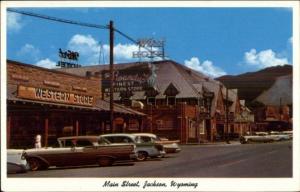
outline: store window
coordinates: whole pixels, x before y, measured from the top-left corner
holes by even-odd
[[[189,135],[188,133],[189,137],[190,138],[196,138],[196,134],[195,121],[191,120],[189,120]]]
[[[156,105],[156,101],[155,97],[148,97],[147,99],[147,103],[148,105],[152,105],[155,106]]]
[[[199,134],[203,135],[204,133],[205,135],[205,122],[204,119],[201,123],[200,121],[199,128]]]
[[[171,105],[172,106],[176,105],[176,97],[174,96],[167,96],[167,105]]]
[[[130,119],[129,121],[128,130],[133,131],[138,131],[139,129],[139,124],[138,120],[134,119]]]
[[[174,121],[170,119],[165,120],[159,119],[160,120],[156,120],[156,125],[158,130],[172,130],[174,127]]]

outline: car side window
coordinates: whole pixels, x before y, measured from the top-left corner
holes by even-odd
[[[63,147],[73,147],[74,145],[72,141],[73,140],[65,140],[63,143],[62,141]]]
[[[137,142],[140,143],[150,143],[152,141],[150,137],[141,136],[137,138]]]
[[[93,144],[88,140],[77,140],[76,145],[78,147],[84,147],[93,146]]]
[[[98,144],[107,144],[111,143],[109,140],[102,137],[100,137],[98,141]]]

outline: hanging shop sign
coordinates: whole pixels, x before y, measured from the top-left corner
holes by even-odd
[[[57,64],[56,66],[63,68],[78,68],[82,66],[78,64],[79,54],[78,52],[72,51],[71,50],[63,51],[60,47],[59,52],[59,54],[58,55],[60,59]]]
[[[18,88],[18,97],[33,100],[45,101],[50,102],[61,103],[77,105],[92,106],[94,102],[94,97],[92,96],[80,94],[57,90],[45,88],[29,87],[21,85],[19,85]]]
[[[130,67],[124,69],[116,70],[114,74],[114,92],[120,92],[133,91],[131,92],[139,91],[143,91],[148,84],[148,80],[151,75],[151,71],[148,66],[144,64],[142,65]],[[102,73],[102,90],[105,94],[110,92],[110,71],[108,70],[103,70]]]

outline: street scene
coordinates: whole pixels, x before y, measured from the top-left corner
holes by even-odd
[[[113,179],[124,178],[132,179],[145,178],[145,183],[122,184],[142,188],[161,187],[184,186],[199,190],[200,183],[191,182],[178,184],[176,178],[281,179],[294,180],[299,174],[293,170],[299,166],[292,160],[297,154],[295,122],[293,100],[293,74],[298,64],[293,62],[293,34],[294,4],[278,3],[278,7],[205,7],[201,6],[189,7],[170,7],[166,5],[159,7],[117,7],[100,3],[95,6],[71,7],[67,4],[57,7],[19,6],[5,2],[5,8],[7,53],[2,62],[1,76],[6,77],[6,81],[0,85],[5,88],[6,106],[0,110],[6,126],[1,131],[5,145],[1,146],[6,158],[0,158],[6,165],[4,177],[8,181],[16,179],[25,179],[40,178],[87,178],[112,179],[104,182],[99,190],[103,191],[107,187],[121,187]],[[174,178],[170,183],[152,183],[148,178]],[[3,183],[6,189],[17,190],[8,187]]]
[[[59,168],[52,167],[47,170],[17,174],[10,174],[9,177],[20,178],[61,177],[95,177],[100,178],[123,177],[133,177],[137,178],[146,177],[197,177],[202,178],[206,177],[221,178],[225,177],[236,178],[264,178],[262,177],[285,178],[292,177],[292,143],[289,141],[283,141],[283,142],[263,144],[256,144],[242,145],[238,143],[211,145],[188,145],[182,146],[182,152],[174,154],[170,154],[163,158],[155,158],[142,162],[119,163],[109,167],[100,167],[96,165],[92,166]]]

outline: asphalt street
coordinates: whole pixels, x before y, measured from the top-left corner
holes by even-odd
[[[180,153],[168,155],[167,157],[160,159],[150,159],[144,162],[137,162],[133,164],[128,163],[115,165],[110,167],[89,166],[85,167],[56,168],[54,167],[48,170],[32,171],[22,174],[9,174],[8,177],[45,177],[43,178],[52,177],[135,177],[139,178],[144,177],[212,177],[248,178],[277,177],[292,177],[292,141],[286,141],[284,142],[254,144],[247,144],[243,145],[239,144],[199,145],[181,145],[182,150]]]

